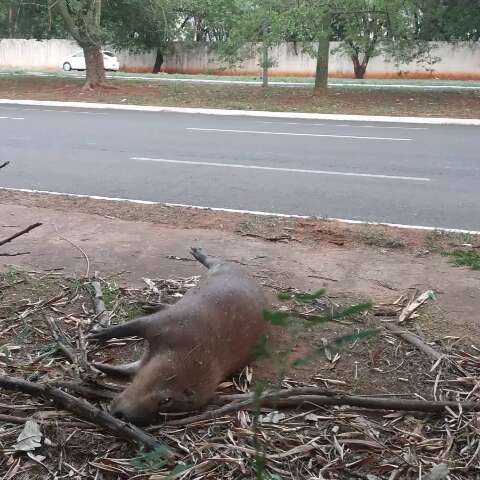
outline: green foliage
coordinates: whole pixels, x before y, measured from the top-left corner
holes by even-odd
[[[113,3],[108,1],[103,10],[103,25],[106,31],[106,37],[109,44],[119,49],[123,48],[135,53],[147,52],[156,49],[160,49],[164,51],[169,48],[176,36],[178,16],[175,7],[177,3],[170,0],[119,0]]]
[[[329,344],[314,350],[304,357],[296,360],[292,363],[295,368],[306,364],[312,361],[319,356],[325,356],[329,353],[333,353],[350,344],[356,343],[357,341],[366,340],[374,337],[379,333],[379,329],[368,329],[336,338]]]
[[[315,300],[320,298],[325,295],[326,291],[325,289],[321,289],[317,291],[312,293],[299,293],[281,292],[277,295],[279,300],[290,300],[294,299],[302,303],[311,303]]]
[[[140,450],[137,456],[130,460],[130,465],[140,472],[160,470],[166,467],[168,464],[165,447],[160,447],[150,451]],[[184,471],[188,468],[185,464],[178,463],[165,479],[173,478]]]
[[[451,263],[457,266],[465,266],[469,267],[473,270],[480,270],[480,252],[477,250],[462,250],[456,249],[452,251],[444,252],[443,255],[451,257]]]
[[[414,60],[430,66],[439,60],[430,55],[430,45],[426,42],[419,39],[415,21],[418,10],[416,0],[343,0],[338,8],[337,12],[334,16],[334,28],[335,38],[341,42],[339,50],[351,57],[354,65],[354,70],[356,78],[362,78],[371,59],[381,54],[385,54],[398,65]]]
[[[309,315],[306,319],[312,324],[317,324],[334,321],[340,320],[360,314],[366,312],[372,308],[372,303],[364,303],[360,304],[354,305],[339,311],[333,311],[326,314],[320,315]]]
[[[302,315],[292,311],[280,311],[264,310],[263,315],[264,320],[276,327],[292,327],[296,330],[353,317],[368,311],[372,308],[372,304],[368,302],[353,305],[339,310],[334,310],[318,315]],[[337,350],[345,346],[346,344],[369,338],[377,334],[378,330],[374,329],[369,329],[350,334],[334,339],[330,344],[319,349],[315,349],[304,357],[295,361],[293,366],[298,366],[309,362],[320,355]],[[319,298],[325,295],[326,291],[322,289],[311,293],[300,293],[280,292],[277,297],[281,300],[295,300],[305,304],[311,304]],[[263,336],[256,349],[256,359],[272,357],[271,353],[268,348],[268,338]],[[302,321],[302,327],[299,326]]]
[[[258,360],[270,357],[270,353],[268,349],[268,338],[266,335],[262,335],[259,341],[256,346],[254,353],[256,359]]]
[[[268,322],[275,326],[287,326],[289,322],[291,315],[289,312],[273,311],[268,310],[264,310],[263,315],[264,320]]]
[[[64,38],[67,33],[61,21],[55,13],[49,13],[46,2],[42,0],[38,2],[33,2],[29,0],[4,0],[0,2],[0,38],[20,38],[33,39]]]
[[[440,230],[434,230],[426,233],[425,236],[425,243],[429,246],[435,247],[439,247],[443,245],[449,245],[468,244],[473,242],[474,238],[472,234],[460,232],[451,232]]]
[[[418,10],[416,18],[417,22],[416,27],[420,39],[428,41],[439,41],[456,42],[463,41],[472,42],[480,40],[480,0],[417,0],[416,5]]]

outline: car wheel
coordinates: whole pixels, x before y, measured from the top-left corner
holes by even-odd
[[[65,62],[63,65],[63,70],[66,71],[71,71],[72,69],[71,64],[69,62]]]

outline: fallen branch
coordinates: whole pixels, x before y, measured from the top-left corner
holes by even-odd
[[[27,227],[23,230],[5,239],[0,241],[0,246],[2,246],[25,234],[29,233],[32,230],[42,225],[43,224],[38,222],[36,223],[31,225]]]
[[[253,394],[243,394],[235,395],[234,401],[217,409],[208,411],[202,414],[165,422],[170,426],[182,426],[214,419],[245,409],[250,409],[254,407],[289,408],[297,408],[317,406],[349,406],[377,410],[402,411],[433,413],[443,413],[446,408],[455,409],[460,408],[464,411],[480,411],[480,403],[473,402],[433,401],[382,398],[354,396],[315,388],[283,390],[276,392],[268,393],[257,399]]]
[[[162,448],[165,452],[166,458],[171,459],[175,457],[174,453],[155,438],[149,434],[135,426],[124,422],[101,410],[85,400],[78,399],[71,395],[66,393],[59,389],[47,384],[38,384],[21,379],[4,375],[0,375],[0,388],[10,391],[19,391],[37,397],[42,397],[51,402],[60,408],[68,411],[76,415],[82,419],[106,429],[118,436],[139,443],[149,449]]]
[[[53,337],[57,344],[60,349],[68,359],[73,365],[77,364],[77,356],[72,348],[69,347],[66,340],[64,336],[60,331],[55,323],[51,317],[44,316],[44,318],[51,331]]]
[[[0,165],[0,169],[1,169],[9,165],[10,163],[11,162],[8,161],[4,162],[4,163]]]
[[[430,298],[435,298],[435,294],[432,290],[428,290],[411,302],[404,308],[400,314],[399,319],[399,323],[403,322],[410,318],[413,313]]]
[[[98,279],[98,274],[99,273],[95,272],[95,280],[91,282],[91,284],[94,290],[94,305],[97,319],[100,326],[104,328],[110,326],[110,320],[111,316],[106,307],[103,297],[103,293],[101,285]]]
[[[50,425],[60,427],[66,426],[64,427],[87,429],[94,429],[98,426],[80,422],[67,422],[55,420],[49,420],[36,418],[35,415],[27,417],[21,417],[3,414],[0,414],[0,422],[8,423],[13,424],[23,424],[30,420],[34,420],[38,423],[44,425]]]
[[[53,386],[61,388],[66,389],[79,394],[83,397],[88,399],[101,400],[112,400],[119,393],[109,389],[98,386],[75,383],[76,382],[54,382]]]
[[[423,352],[431,358],[436,361],[442,360],[445,356],[434,349],[425,343],[421,338],[414,334],[406,330],[399,329],[396,325],[386,324],[383,326],[389,331],[403,340],[413,345]]]
[[[27,255],[31,253],[32,252],[20,252],[16,253],[0,253],[0,257],[14,257],[18,256]]]

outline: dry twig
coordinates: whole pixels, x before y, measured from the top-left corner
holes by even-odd
[[[10,242],[19,237],[28,233],[34,229],[42,225],[42,223],[38,222],[27,227],[21,231],[3,240],[0,240],[0,246],[2,246]]]
[[[385,328],[392,333],[407,342],[413,345],[423,352],[431,358],[436,361],[442,360],[445,356],[434,349],[428,345],[421,339],[416,335],[408,331],[400,329],[397,326],[389,324],[385,324]]]
[[[111,314],[107,309],[104,301],[102,288],[100,282],[98,278],[98,272],[95,272],[94,276],[95,280],[91,282],[91,284],[94,290],[94,302],[96,317],[100,326],[104,328],[110,325]]]
[[[455,409],[459,408],[464,411],[475,411],[480,410],[480,403],[475,402],[431,401],[400,399],[392,399],[356,396],[309,387],[310,388],[282,390],[265,394],[256,399],[253,394],[235,395],[234,401],[215,410],[211,410],[201,414],[177,420],[168,421],[167,425],[176,426],[187,425],[220,417],[244,409],[248,409],[253,406],[258,406],[276,408],[296,408],[318,406],[349,406],[377,410],[410,411],[432,413],[443,413],[446,408]]]
[[[135,426],[124,422],[101,410],[85,400],[78,399],[71,395],[66,393],[59,389],[47,384],[37,384],[21,379],[4,375],[0,375],[0,388],[11,391],[19,391],[37,397],[41,397],[46,399],[61,408],[71,412],[84,420],[107,429],[116,435],[131,441],[134,441],[150,449],[164,447],[159,441],[149,434]],[[174,457],[173,451],[168,450],[168,454],[170,458]]]

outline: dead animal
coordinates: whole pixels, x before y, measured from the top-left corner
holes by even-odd
[[[131,364],[120,366],[104,364],[95,364],[96,368],[107,374],[133,377],[133,381],[112,403],[110,408],[113,415],[139,425],[154,423],[160,413],[185,412],[199,409],[213,398],[219,384],[229,376],[245,367],[253,358],[256,345],[267,332],[267,324],[262,317],[267,302],[264,294],[247,272],[237,265],[207,255],[200,249],[193,248],[191,254],[210,270],[198,286],[190,290],[176,303],[152,315],[138,318],[123,324],[92,332],[89,337],[102,341],[130,336],[138,336],[146,339],[149,347],[141,360]]]

